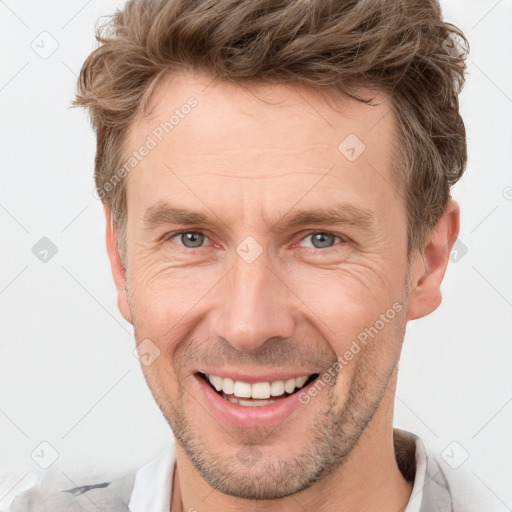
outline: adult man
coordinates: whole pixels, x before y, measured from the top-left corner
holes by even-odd
[[[159,354],[143,368],[150,389],[176,437],[175,450],[122,480],[58,493],[48,498],[56,509],[97,507],[107,510],[215,510],[343,510],[415,511],[483,510],[458,482],[450,483],[432,457],[428,462],[420,439],[392,428],[397,367],[407,322],[431,314],[441,303],[440,287],[459,228],[459,209],[448,192],[464,171],[466,157],[465,134],[456,99],[463,81],[464,61],[445,44],[460,31],[443,22],[436,2],[380,0],[353,2],[132,1],[116,14],[81,71],[77,104],[88,108],[97,133],[96,186],[105,208],[108,251],[122,315],[133,324],[140,352]],[[29,494],[16,499],[12,510],[45,510]]]

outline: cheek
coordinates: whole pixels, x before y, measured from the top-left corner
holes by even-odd
[[[129,279],[130,285],[130,306],[136,338],[139,343],[147,338],[156,345],[160,355],[150,367],[143,368],[147,378],[154,382],[166,382],[171,379],[170,383],[175,389],[176,385],[175,379],[179,378],[179,368],[173,366],[177,349],[182,341],[193,338],[201,319],[202,313],[213,307],[211,302],[213,295],[208,294],[215,286],[219,279],[218,273],[209,268],[185,268],[177,269],[163,263],[144,260],[141,265],[132,265]]]
[[[128,267],[128,279],[132,293],[133,304],[137,307],[138,314],[150,319],[157,324],[159,320],[169,322],[174,318],[182,316],[192,309],[205,294],[214,287],[219,278],[219,267],[214,265],[186,265],[179,260],[170,261],[153,251],[137,250]]]
[[[313,324],[321,331],[337,353],[343,352],[353,339],[366,329],[374,325],[379,319],[381,314],[385,314],[396,302],[401,303],[404,291],[399,276],[393,275],[381,266],[354,264],[348,264],[341,268],[326,271],[298,269],[288,274],[287,283],[305,305],[304,311]],[[395,316],[392,310],[390,316]]]

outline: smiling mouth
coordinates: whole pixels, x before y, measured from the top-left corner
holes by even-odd
[[[320,374],[316,373],[286,380],[278,380],[270,382],[259,382],[252,384],[244,382],[198,372],[198,374],[219,396],[232,403],[244,406],[262,406],[271,404],[284,399],[296,393],[309,384],[318,378]]]

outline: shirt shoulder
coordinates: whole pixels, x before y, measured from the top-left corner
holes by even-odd
[[[113,512],[157,512],[169,510],[170,494],[175,458],[175,443],[159,450],[158,454],[150,457],[148,462],[118,478],[94,481],[80,486],[66,486],[69,482],[58,468],[52,468],[42,475],[27,472],[23,476],[13,473],[0,476],[0,490],[3,497],[0,503],[0,512],[99,512],[97,510]]]
[[[29,489],[22,492],[15,496],[9,508],[9,512],[85,512],[102,510],[117,511],[129,511],[128,506],[135,479],[135,473],[131,473],[112,481],[107,481],[59,490],[51,489],[48,480],[44,478]]]
[[[453,469],[449,467],[440,459],[437,460],[439,465],[445,466],[444,473],[449,484],[453,505],[453,512],[502,512],[504,509],[504,504],[490,488],[485,485],[473,472],[463,466],[457,469]]]
[[[482,486],[473,473],[464,467],[451,468],[441,457],[436,456],[431,449],[426,449],[421,439],[413,434],[406,433],[415,440],[416,448],[415,460],[416,464],[416,471],[413,489],[408,507],[405,512],[429,512],[434,510],[440,512],[501,512],[503,506],[489,490]]]

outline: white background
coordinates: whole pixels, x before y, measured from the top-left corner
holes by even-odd
[[[119,475],[145,461],[170,442],[171,431],[152,398],[133,352],[132,329],[117,312],[115,292],[104,245],[104,230],[101,205],[93,195],[93,166],[95,139],[84,112],[69,108],[82,62],[95,47],[94,24],[100,15],[112,13],[122,2],[100,0],[34,1],[0,0],[0,108],[1,116],[0,241],[0,473],[16,471],[21,476],[43,472],[30,455],[45,440],[59,453],[54,467],[73,480],[86,473]],[[512,444],[510,434],[512,423],[511,321],[512,203],[511,149],[512,137],[512,4],[510,0],[450,0],[442,3],[445,19],[464,29],[471,45],[467,84],[460,99],[468,133],[469,161],[466,174],[452,192],[462,209],[461,241],[469,251],[449,266],[443,286],[444,303],[433,315],[409,324],[401,365],[396,404],[396,426],[415,432],[440,456],[447,446],[452,457],[470,456],[459,470],[443,465],[446,472],[466,470],[477,488],[495,495],[498,511],[512,508]],[[43,237],[48,237],[59,250],[46,264],[35,257],[31,248]],[[43,36],[46,50],[58,44],[56,51],[44,60],[32,48]]]

